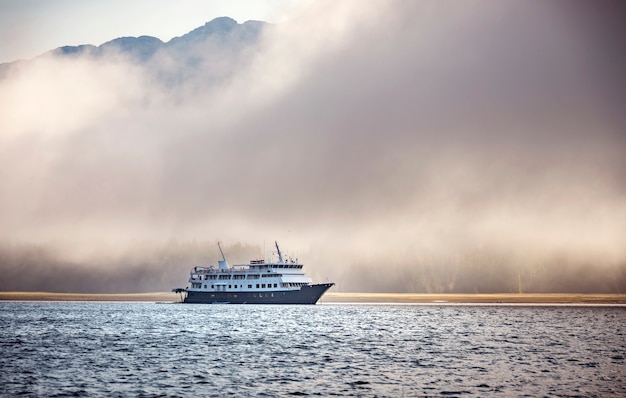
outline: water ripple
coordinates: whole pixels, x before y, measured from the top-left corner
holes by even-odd
[[[185,305],[160,305],[148,303],[54,303],[2,302],[0,306],[0,383],[2,396],[72,396],[167,397],[197,395],[211,397],[234,396],[372,396],[599,396],[626,396],[626,340],[624,336],[626,309],[622,307],[525,307],[366,305],[270,306]]]

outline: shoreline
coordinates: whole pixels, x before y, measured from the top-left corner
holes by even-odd
[[[415,293],[327,293],[321,298],[326,302],[335,302],[340,303],[344,302],[363,303],[369,302],[376,303],[393,303],[466,304],[589,304],[626,305],[626,294],[589,294],[567,293],[507,293],[485,294],[437,294]]]
[[[433,294],[411,293],[348,293],[328,292],[322,298],[319,303],[388,303],[445,304],[573,304],[626,305],[626,294],[585,294],[563,293],[467,294]],[[180,302],[180,296],[172,292],[113,294],[65,293],[43,292],[0,292],[0,301],[81,301],[124,302]]]

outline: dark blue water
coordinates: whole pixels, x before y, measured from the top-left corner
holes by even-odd
[[[0,302],[0,389],[2,396],[305,396],[490,396],[626,396],[626,307],[520,306],[345,305],[283,306],[184,305],[139,303]]]

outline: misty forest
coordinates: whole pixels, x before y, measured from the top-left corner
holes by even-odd
[[[220,241],[231,265],[270,256],[275,239],[289,255],[299,258],[314,281],[333,281],[337,292],[460,293],[626,293],[626,54],[616,38],[626,36],[624,8],[609,2],[497,2],[487,7],[444,1],[341,2],[315,2],[292,20],[273,24],[207,16],[207,24],[167,41],[148,36],[112,38],[108,43],[62,46],[32,59],[0,64],[0,290],[99,293],[158,292],[184,286],[192,266],[215,264],[221,256],[216,243]]]

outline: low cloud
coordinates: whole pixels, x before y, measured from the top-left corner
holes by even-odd
[[[0,84],[0,215],[3,252],[24,259],[24,243],[58,248],[55,257],[65,271],[84,270],[94,261],[111,270],[139,269],[129,281],[145,274],[164,241],[218,240],[256,245],[277,239],[300,254],[313,276],[338,281],[338,290],[407,291],[579,291],[587,285],[601,291],[625,291],[626,182],[626,121],[621,110],[625,97],[624,57],[613,39],[622,31],[618,12],[603,1],[591,12],[585,6],[547,2],[541,4],[408,2],[316,3],[292,21],[265,27],[260,41],[233,48],[209,42],[184,60],[159,52],[147,64],[115,53],[103,58],[50,55],[9,68]],[[139,241],[159,242],[139,261],[134,244]],[[181,251],[175,261],[165,262],[170,270],[193,260]],[[20,270],[28,260],[4,261],[5,266]],[[560,287],[558,269],[572,277]],[[117,255],[114,259],[103,257],[103,246]],[[597,273],[607,276],[585,285]],[[119,286],[119,278],[104,287]]]

